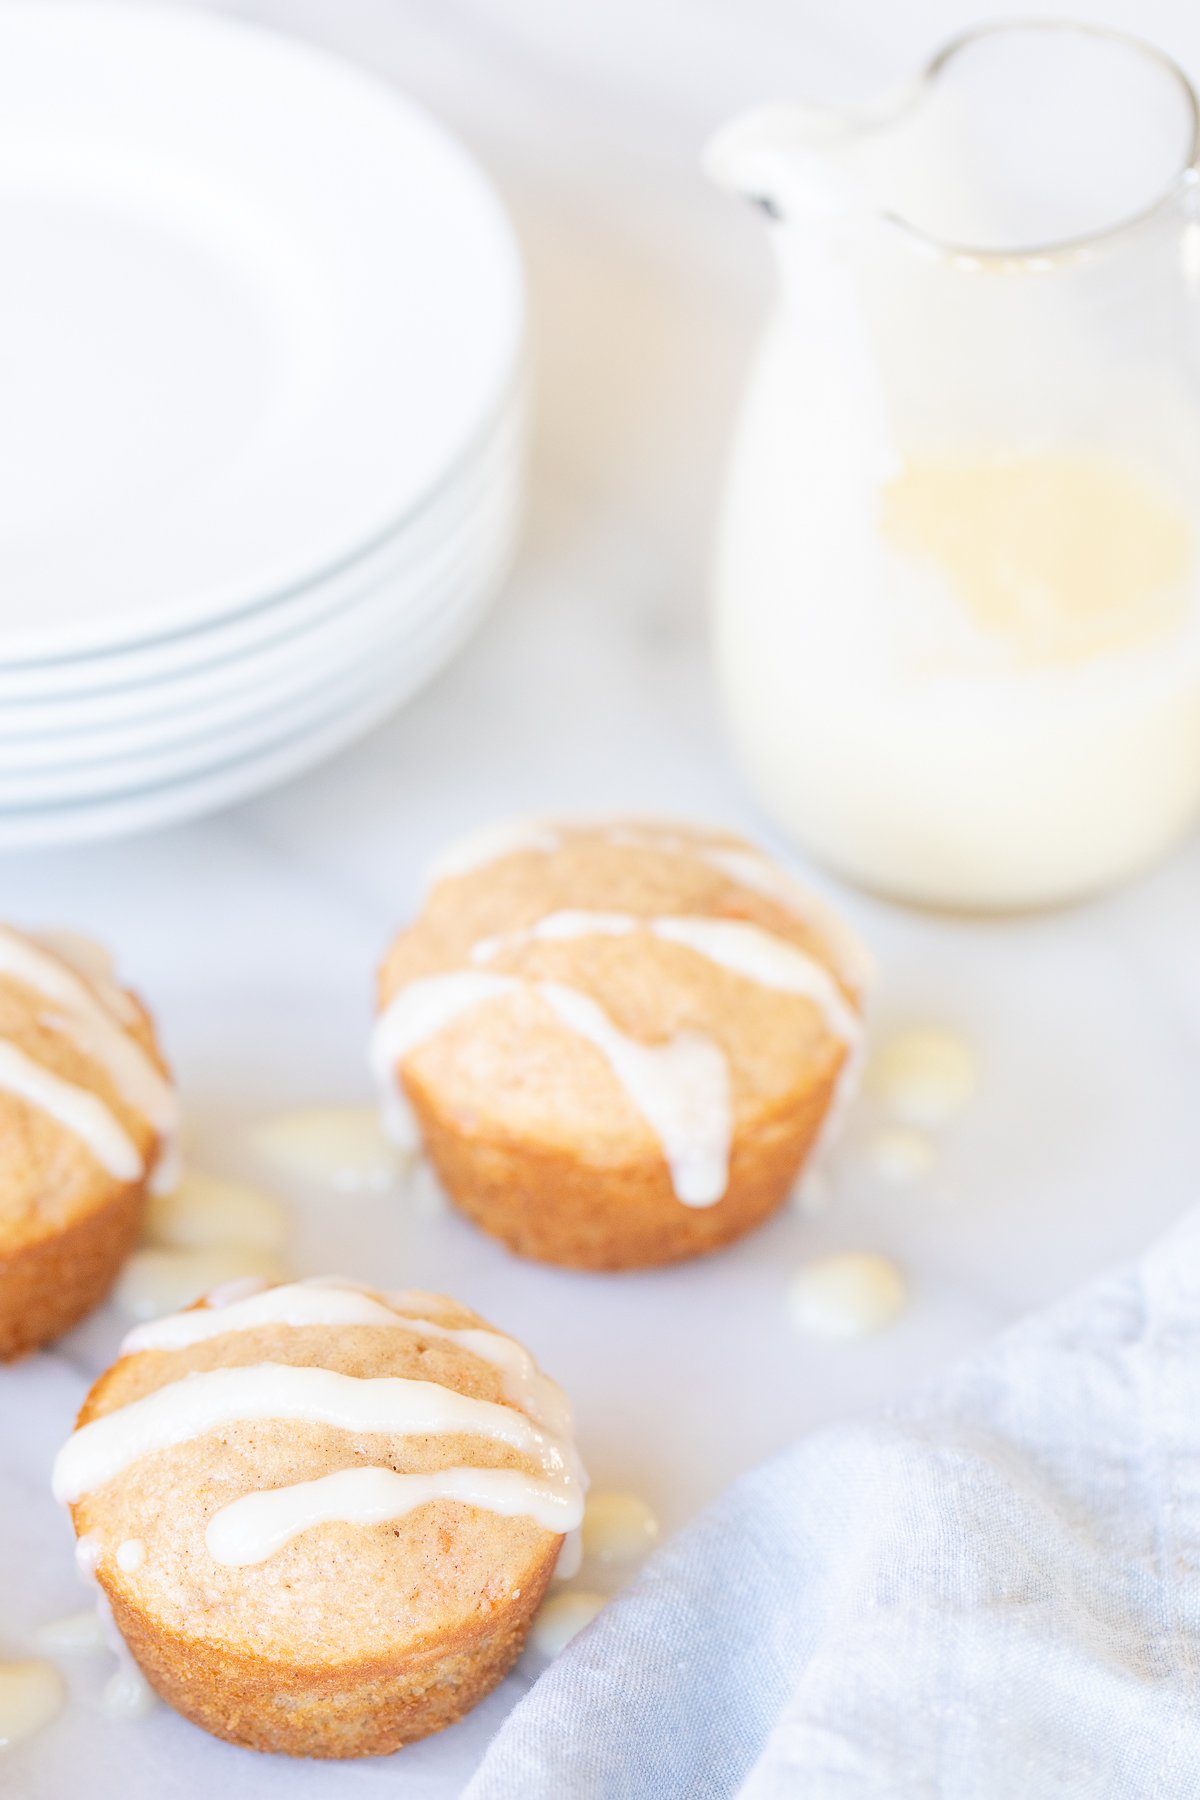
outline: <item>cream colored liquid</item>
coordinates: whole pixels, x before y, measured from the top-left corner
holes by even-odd
[[[0,1751],[44,1727],[62,1708],[65,1697],[65,1683],[55,1666],[38,1658],[19,1662],[0,1663]]]
[[[814,374],[788,308],[765,344],[741,423],[728,490],[717,571],[717,663],[740,759],[765,806],[809,848],[851,877],[908,899],[955,906],[1010,907],[1058,901],[1107,885],[1146,864],[1188,828],[1200,807],[1200,603],[1195,518],[1182,475],[1168,481],[1086,443],[1033,456],[996,446],[959,454],[891,447],[875,422],[853,422],[835,393],[806,399]],[[1130,413],[1130,443],[1153,442],[1156,413]],[[872,368],[872,344],[864,330],[854,367]]]
[[[1005,644],[1016,663],[1029,668],[1079,663],[1100,655],[1137,649],[1179,623],[1185,607],[1185,586],[1194,553],[1192,526],[1182,512],[1130,471],[1102,458],[1063,454],[980,460],[913,458],[882,491],[882,529],[886,541],[941,573],[971,626]]]

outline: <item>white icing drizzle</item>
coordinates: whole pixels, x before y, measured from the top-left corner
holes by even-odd
[[[594,1000],[554,982],[527,984],[513,977],[478,971],[456,971],[421,979],[399,990],[377,1023],[370,1060],[377,1079],[391,1086],[396,1062],[451,1021],[487,1000],[527,987],[542,997],[564,1025],[599,1049],[632,1101],[658,1135],[678,1199],[685,1205],[708,1206],[720,1200],[727,1186],[729,1149],[732,1137],[732,1109],[726,1060],[715,1044],[698,1034],[681,1034],[664,1045],[646,1045],[622,1034]]]
[[[128,1028],[138,1014],[131,1000],[104,974],[96,974],[94,953],[91,972],[77,940],[71,953],[56,951],[53,940],[35,940],[7,927],[0,927],[0,977],[7,977],[34,991],[51,1006],[41,1022],[69,1039],[88,1060],[105,1070],[123,1099],[148,1122],[163,1144],[154,1178],[170,1173],[173,1141],[179,1122],[179,1108],[172,1086]],[[0,1043],[0,1049],[10,1053],[0,1064],[0,1083],[48,1113],[85,1142],[109,1172],[127,1181],[144,1174],[144,1160],[111,1111],[97,1095],[64,1082],[44,1068],[39,1082],[29,1072],[40,1067],[14,1045]]]
[[[432,1502],[450,1500],[510,1517],[529,1516],[547,1532],[566,1533],[578,1527],[582,1516],[582,1496],[574,1482],[537,1480],[518,1471],[501,1469],[451,1468],[427,1473],[403,1474],[381,1468],[350,1468],[311,1481],[247,1495],[218,1510],[207,1526],[206,1543],[212,1559],[226,1566],[244,1566],[264,1561],[302,1532],[333,1521],[364,1525],[388,1522]]]
[[[8,976],[35,991],[58,1010],[45,1021],[71,1038],[82,1052],[109,1074],[121,1095],[161,1136],[168,1136],[178,1125],[178,1105],[173,1089],[147,1053],[101,1000],[90,983],[60,958],[9,928],[0,927],[0,976]]]
[[[570,1408],[559,1387],[539,1371],[533,1358],[516,1340],[484,1328],[456,1328],[395,1310],[408,1296],[383,1297],[349,1282],[316,1279],[277,1286],[236,1298],[217,1310],[211,1303],[136,1327],[121,1344],[122,1356],[150,1350],[176,1350],[232,1333],[280,1326],[292,1328],[354,1326],[395,1329],[452,1342],[502,1373],[504,1397],[550,1434],[566,1440],[572,1428]]]
[[[96,1621],[100,1646],[107,1645],[116,1658],[116,1668],[105,1684],[101,1702],[103,1710],[113,1718],[133,1719],[144,1715],[155,1703],[155,1696],[116,1625],[109,1600],[98,1578],[97,1570],[104,1554],[103,1546],[94,1534],[85,1534],[78,1539],[75,1550],[76,1563],[81,1579],[94,1593]],[[120,1567],[120,1546],[116,1559]]]
[[[139,1019],[139,1009],[132,997],[114,980],[114,961],[107,949],[91,938],[69,930],[57,929],[30,934],[32,938],[86,979],[108,1011],[126,1024],[133,1025]]]
[[[485,963],[510,948],[534,941],[567,941],[593,936],[627,936],[650,927],[651,921],[627,914],[573,909],[564,909],[544,916],[530,927],[481,939],[472,948],[470,953],[472,962]]]
[[[752,922],[699,915],[640,917],[627,914],[565,910],[551,913],[524,930],[480,940],[471,951],[472,961],[487,962],[511,947],[530,941],[561,941],[596,936],[627,936],[643,931],[663,941],[675,943],[748,980],[768,988],[811,999],[821,1011],[828,1028],[849,1046],[861,1036],[861,1020],[824,964],[796,946]]]
[[[401,988],[375,1022],[369,1054],[369,1067],[385,1098],[383,1124],[398,1148],[410,1151],[420,1140],[419,1130],[405,1095],[395,1082],[394,1070],[404,1056],[465,1014],[489,1000],[513,991],[518,984],[511,978],[470,970],[418,979]]]
[[[93,1092],[64,1081],[8,1041],[0,1040],[0,1089],[19,1096],[55,1120],[85,1144],[106,1171],[121,1182],[140,1179],[145,1169],[139,1150],[107,1106]]]
[[[582,1519],[580,1525],[567,1532],[563,1540],[555,1566],[554,1579],[560,1581],[573,1579],[579,1572],[583,1563]]]
[[[482,1327],[461,1328],[400,1313],[401,1305],[437,1312],[447,1304],[439,1296],[408,1290],[385,1296],[334,1277],[261,1290],[231,1292],[221,1308],[207,1305],[139,1329],[128,1336],[121,1353],[184,1348],[209,1338],[267,1326],[381,1326],[448,1340],[500,1372],[508,1405],[479,1400],[432,1382],[395,1377],[359,1378],[316,1367],[266,1363],[194,1372],[77,1429],[60,1452],[52,1475],[55,1496],[69,1505],[147,1455],[245,1419],[301,1419],[356,1433],[470,1435],[505,1444],[540,1464],[537,1477],[520,1470],[466,1467],[403,1475],[385,1469],[357,1466],[313,1481],[244,1496],[215,1514],[205,1538],[214,1560],[233,1565],[262,1562],[303,1530],[333,1520],[365,1524],[392,1519],[432,1501],[452,1501],[509,1516],[529,1516],[550,1533],[578,1534],[587,1480],[571,1437],[571,1412],[564,1395],[516,1341]],[[104,1549],[93,1535],[84,1535],[75,1550],[81,1572],[92,1581]],[[117,1565],[127,1572],[139,1568],[147,1552],[141,1540],[127,1540],[116,1551]]]
[[[510,993],[519,985],[514,978],[469,969],[414,980],[401,988],[378,1019],[372,1038],[371,1068],[376,1077],[390,1084],[396,1063],[418,1045],[430,1039],[461,1016],[492,999]]]
[[[719,1046],[700,1034],[686,1033],[658,1046],[628,1038],[592,998],[558,982],[535,982],[477,967],[416,979],[396,992],[378,1019],[372,1039],[371,1068],[382,1094],[386,1129],[408,1150],[420,1136],[396,1071],[409,1052],[479,1005],[523,987],[540,995],[566,1027],[598,1048],[630,1099],[658,1136],[678,1200],[690,1206],[717,1204],[726,1191],[734,1122],[728,1068]],[[480,966],[520,943],[646,933],[676,944],[748,980],[814,1002],[828,1030],[846,1046],[829,1115],[838,1121],[860,1066],[862,1029],[859,1013],[821,960],[753,922],[702,915],[639,917],[622,913],[561,908],[522,930],[482,939],[470,951],[470,962]],[[817,927],[839,958],[843,978],[856,990],[869,979],[869,961],[854,935],[792,877],[755,850],[703,833],[635,821],[589,827],[617,845],[692,857],[785,906],[792,915]],[[518,820],[501,823],[455,847],[434,867],[433,882],[470,872],[518,851],[552,853],[564,845],[564,828],[544,821]]]
[[[161,1198],[173,1193],[180,1185],[184,1177],[184,1164],[176,1133],[172,1134],[161,1140],[157,1159],[147,1185],[148,1192],[152,1197]]]
[[[704,862],[737,883],[774,901],[819,932],[838,959],[839,972],[859,994],[870,985],[875,973],[875,962],[858,937],[816,893],[760,850],[708,830],[651,820],[595,821],[578,821],[577,830],[598,832],[614,845],[687,857]],[[516,818],[485,827],[451,846],[431,865],[428,888],[451,876],[466,875],[511,855],[522,853],[553,854],[569,842],[569,825],[537,818]]]
[[[662,1045],[645,1044],[622,1033],[594,1000],[558,982],[524,983],[514,976],[466,969],[420,979],[400,989],[381,1016],[373,1038],[371,1068],[387,1094],[394,1093],[393,1070],[402,1057],[455,1019],[487,1001],[527,985],[547,1002],[563,1024],[598,1048],[635,1106],[658,1135],[678,1200],[696,1208],[716,1204],[726,1192],[733,1121],[727,1062],[717,1045],[698,1033],[684,1033]],[[859,1035],[859,1019],[833,979],[815,959],[755,926],[739,921],[681,917],[643,921],[620,915],[566,912],[550,915],[524,935],[550,938],[649,930],[753,980],[815,1001],[832,1030],[853,1050]],[[486,958],[519,937],[482,941],[472,954]]]
[[[427,886],[432,887],[444,880],[464,875],[509,856],[524,853],[553,853],[562,843],[561,832],[548,821],[529,818],[515,818],[501,821],[473,832],[448,847],[430,864]]]
[[[837,957],[840,974],[859,995],[872,984],[876,973],[874,960],[860,939],[828,905],[787,870],[752,848],[716,845],[703,847],[693,853],[740,885],[752,889],[784,907],[803,923],[813,925]]]
[[[466,1396],[439,1384],[396,1377],[360,1378],[321,1368],[267,1363],[194,1372],[78,1428],[59,1453],[53,1471],[53,1490],[58,1500],[72,1504],[146,1456],[185,1443],[238,1421],[293,1419],[360,1433],[440,1435],[461,1433],[486,1437],[537,1458],[547,1473],[565,1473],[568,1459],[561,1444],[515,1408]]]
[[[734,843],[698,832],[693,837],[665,828],[632,825],[608,830],[610,841],[632,848],[648,849],[698,860],[726,875],[729,879],[781,905],[799,921],[816,929],[836,956],[840,974],[856,992],[862,992],[874,980],[875,962],[858,937],[820,897],[805,886],[798,878],[751,845]]]
[[[648,1045],[620,1033],[598,1004],[574,989],[545,981],[536,988],[566,1026],[600,1051],[628,1095],[658,1136],[676,1195],[683,1204],[699,1208],[716,1204],[725,1194],[734,1122],[726,1057],[710,1039],[696,1033],[682,1033],[662,1045]]]

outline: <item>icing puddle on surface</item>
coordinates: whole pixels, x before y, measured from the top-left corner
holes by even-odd
[[[62,1710],[66,1696],[66,1687],[62,1675],[54,1665],[41,1658],[0,1663],[0,1750],[6,1749],[43,1728]]]
[[[148,1207],[144,1235],[148,1242],[160,1247],[193,1250],[238,1246],[280,1252],[286,1242],[289,1228],[286,1208],[270,1195],[248,1184],[187,1169],[172,1192],[152,1197]]]
[[[146,1242],[127,1265],[115,1298],[124,1314],[150,1335],[162,1327],[148,1323],[225,1283],[223,1307],[328,1313],[369,1304],[350,1283],[318,1281],[264,1293],[264,1284],[288,1279],[282,1257],[294,1218],[292,1207],[252,1183],[188,1170],[170,1192],[153,1198],[148,1211]],[[440,1238],[435,1219],[446,1203],[421,1200],[439,1192],[428,1163],[399,1156],[372,1107],[312,1107],[262,1120],[238,1134],[251,1159],[299,1190],[295,1202],[314,1222],[338,1196],[355,1195],[389,1209],[378,1218],[417,1221]],[[879,1180],[918,1189],[940,1155],[934,1132],[966,1108],[976,1089],[979,1062],[971,1046],[952,1032],[918,1026],[887,1038],[872,1059],[866,1085],[877,1109],[875,1129],[853,1152],[853,1163]],[[532,1673],[567,1647],[655,1547],[661,1529],[654,1509],[637,1493],[613,1487],[591,1495],[558,1572],[557,1584],[534,1622],[528,1645]],[[896,1265],[880,1256],[854,1251],[815,1258],[779,1281],[785,1312],[796,1330],[832,1341],[864,1338],[893,1324],[907,1305],[907,1283]],[[118,1667],[104,1682],[102,1708],[110,1718],[137,1719],[154,1703],[154,1696],[111,1627],[91,1608],[48,1624],[36,1634],[36,1647],[52,1656],[117,1651]],[[52,1720],[64,1702],[66,1687],[54,1664],[36,1659],[0,1666],[0,1743],[14,1742]],[[836,1208],[842,1178],[810,1164],[798,1186],[797,1207],[809,1218]],[[147,1556],[146,1544],[131,1538],[108,1548],[122,1572],[135,1575]],[[270,1533],[251,1520],[251,1558],[242,1543],[230,1561],[257,1560]],[[400,1330],[413,1325],[391,1313],[388,1322]],[[379,1496],[368,1496],[367,1513],[376,1516]],[[582,1563],[585,1586],[569,1587]],[[524,1383],[529,1371],[513,1369],[510,1380]],[[87,1572],[88,1545],[80,1544],[81,1564]],[[491,1354],[480,1332],[479,1354]]]
[[[555,1593],[543,1605],[534,1621],[528,1641],[529,1649],[538,1656],[550,1660],[559,1655],[566,1647],[597,1615],[608,1602],[605,1596],[590,1591],[575,1590]]]
[[[898,1268],[883,1257],[865,1253],[843,1253],[814,1260],[799,1271],[790,1284],[787,1299],[789,1313],[796,1328],[816,1336],[845,1339],[866,1337],[896,1321],[907,1303],[907,1287]]]
[[[943,1125],[964,1109],[975,1093],[978,1077],[978,1059],[972,1046],[958,1034],[938,1028],[921,1026],[898,1033],[885,1040],[873,1054],[867,1067],[866,1088],[893,1118],[908,1126],[929,1128]]]
[[[114,1290],[113,1299],[123,1317],[132,1322],[146,1321],[185,1307],[213,1289],[238,1278],[258,1277],[273,1281],[285,1278],[289,1270],[274,1252],[234,1245],[200,1250],[145,1248],[134,1253],[128,1260]]]
[[[339,1193],[382,1193],[397,1187],[404,1173],[404,1161],[384,1132],[377,1108],[370,1106],[311,1107],[260,1121],[249,1130],[249,1141],[256,1154],[267,1164],[306,1183],[327,1186]]]
[[[622,1491],[604,1491],[590,1494],[585,1507],[582,1529],[582,1547],[585,1560],[608,1565],[621,1565],[637,1561],[650,1552],[659,1536],[659,1522],[652,1508],[638,1494]]]

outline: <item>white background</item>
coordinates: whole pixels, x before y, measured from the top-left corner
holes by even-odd
[[[909,72],[945,37],[973,20],[1043,7],[813,0],[556,0],[260,0],[222,9],[304,34],[375,68],[439,114],[484,159],[513,211],[529,265],[539,392],[532,516],[518,572],[494,617],[457,665],[395,722],[318,773],[225,817],[145,841],[0,861],[2,913],[27,925],[67,923],[110,941],[158,1014],[207,1165],[242,1167],[238,1126],[272,1108],[367,1098],[362,1062],[373,969],[390,930],[411,911],[426,855],[461,830],[501,812],[638,808],[737,823],[771,841],[727,760],[707,667],[703,612],[712,515],[737,387],[770,286],[758,224],[704,184],[696,159],[707,132],[743,104],[778,96],[852,98]],[[527,1339],[576,1399],[584,1451],[599,1485],[638,1488],[676,1525],[736,1473],[800,1430],[887,1398],[1009,1319],[1139,1246],[1191,1201],[1200,1160],[1200,850],[1195,843],[1135,890],[1072,912],[988,924],[922,916],[847,895],[843,901],[882,961],[878,1022],[939,1020],[971,1034],[984,1060],[979,1103],[947,1136],[937,1177],[915,1190],[872,1183],[860,1153],[871,1122],[861,1109],[835,1165],[837,1200],[819,1221],[791,1213],[721,1259],[660,1275],[599,1280],[520,1266],[462,1224],[402,1200],[369,1205],[298,1195],[298,1266],[448,1288]],[[96,1710],[100,1671],[73,1662],[69,1712],[0,1767],[4,1792],[41,1800],[86,1787],[96,1800],[191,1793],[456,1795],[524,1674],[460,1728],[385,1765],[288,1767],[212,1744],[162,1710],[141,1725],[113,1725]],[[64,1525],[43,1492],[46,1469],[84,1384],[115,1343],[115,1322],[101,1316],[58,1352],[0,1376],[0,1655],[27,1654],[34,1625],[78,1605]],[[886,1338],[839,1350],[794,1337],[781,1303],[787,1273],[811,1252],[847,1245],[883,1250],[902,1262],[912,1282],[911,1312]],[[1200,73],[1200,10],[1181,1],[1077,7],[1060,0],[1053,12],[1121,23],[1154,37]]]

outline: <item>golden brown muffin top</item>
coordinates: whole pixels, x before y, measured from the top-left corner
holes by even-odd
[[[210,1547],[212,1521],[235,1502],[354,1471],[383,1470],[409,1475],[451,1470],[511,1470],[544,1484],[548,1453],[471,1431],[413,1432],[356,1429],[315,1417],[276,1417],[229,1418],[179,1443],[151,1449],[82,1494],[71,1507],[84,1558],[111,1597],[119,1596],[161,1629],[308,1666],[331,1666],[469,1639],[556,1554],[562,1537],[534,1521],[440,1498],[374,1524],[332,1518],[300,1531],[258,1561],[240,1565],[220,1561]],[[570,1422],[562,1397],[513,1341],[493,1333],[479,1316],[443,1296],[408,1293],[387,1297],[341,1282],[306,1282],[225,1297],[131,1333],[126,1353],[92,1388],[55,1475],[60,1498],[72,1499],[73,1469],[66,1462],[91,1425],[170,1387],[167,1409],[175,1418],[192,1400],[197,1374],[244,1369],[234,1388],[243,1396],[262,1370],[332,1372],[360,1384],[397,1376],[439,1405],[441,1389],[504,1409],[517,1435],[559,1441],[549,1426]],[[334,1307],[359,1304],[392,1317],[367,1323],[253,1323],[262,1303],[308,1316],[332,1296]],[[198,1317],[220,1334],[174,1348],[135,1347]],[[490,1341],[529,1376],[518,1383],[473,1347]],[[544,1410],[546,1426],[530,1421]]]
[[[163,1090],[154,1099],[163,1117],[170,1102],[163,1062],[149,1017],[135,997],[113,983],[101,952],[79,940],[42,938],[0,926],[0,1255],[9,1255],[91,1213],[153,1166],[163,1134],[140,1103],[147,1080]],[[70,1122],[81,1096],[86,1129],[96,1134],[91,1141]],[[113,1067],[110,1032],[127,1042]],[[130,1050],[141,1067],[131,1067]],[[51,1080],[41,1092],[43,1074]]]
[[[827,1081],[846,1061],[856,1038],[867,960],[851,934],[777,865],[739,836],[700,828],[633,820],[603,824],[532,823],[503,826],[450,853],[435,877],[421,914],[393,943],[380,974],[376,1062],[382,1080],[398,1074],[410,1094],[425,1087],[465,1130],[480,1129],[616,1166],[663,1152],[662,1132],[652,1124],[619,1064],[623,1048],[605,1034],[608,1026],[638,1047],[708,1044],[724,1069],[731,1138],[798,1094]],[[698,1053],[696,1105],[719,1111],[720,1071]],[[457,992],[471,1004],[439,1017],[439,994]],[[561,989],[592,1003],[583,1015]],[[669,1080],[680,1064],[669,1059],[658,1067]]]

